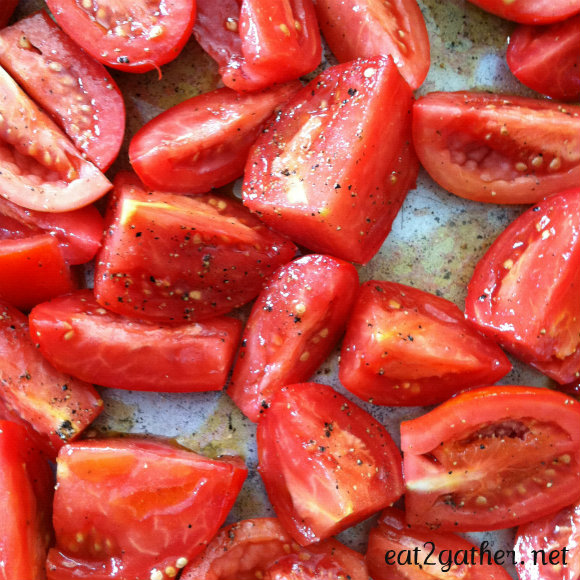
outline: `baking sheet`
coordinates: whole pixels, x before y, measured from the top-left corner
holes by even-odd
[[[421,170],[416,189],[410,192],[383,247],[368,265],[359,268],[360,280],[387,279],[414,286],[447,298],[463,309],[467,283],[478,260],[502,229],[523,211],[526,207],[490,205],[463,200],[445,192]],[[106,408],[93,429],[98,432],[146,433],[174,437],[182,444],[205,455],[238,454],[245,458],[249,471],[248,479],[228,521],[264,515],[273,515],[256,468],[255,425],[246,419],[224,393],[180,394],[144,393],[107,389],[101,389]],[[534,96],[511,75],[505,62],[506,39],[515,25],[486,13],[462,0],[419,0],[430,35],[432,64],[429,75],[417,95],[437,90],[475,89]],[[119,169],[128,169],[127,148],[131,136],[147,121],[169,107],[197,94],[211,90],[219,85],[217,67],[192,38],[177,60],[163,67],[161,79],[156,71],[139,75],[111,71],[125,95],[128,119],[126,140],[119,159],[108,173],[112,177]],[[337,377],[337,348],[312,379],[331,385],[370,412],[385,425],[398,444],[399,422],[421,415],[427,409],[378,407],[359,401],[339,385]],[[532,369],[516,363],[513,371],[501,383],[546,386],[550,381]],[[491,542],[490,549],[513,549],[513,529],[499,532],[469,535],[477,544],[484,538]],[[364,552],[366,533],[372,522],[368,521],[340,535],[340,539]],[[45,6],[41,0],[21,0],[16,18]],[[325,63],[333,64],[332,54],[325,51]],[[514,569],[507,569],[517,579]]]

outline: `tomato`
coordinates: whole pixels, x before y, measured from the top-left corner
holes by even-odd
[[[399,406],[428,405],[439,403],[465,388],[495,383],[512,369],[509,360],[495,343],[479,334],[464,318],[463,314],[452,302],[411,287],[391,282],[370,280],[363,285],[348,323],[347,332],[342,345],[338,378],[347,389],[363,399],[379,405]]]
[[[273,393],[283,385],[308,380],[332,351],[343,332],[358,289],[358,274],[352,265],[329,256],[311,255],[296,260],[284,266],[274,273],[256,301],[245,329],[240,351],[227,392],[245,415],[253,421],[257,421]]]
[[[360,58],[370,58],[379,54],[392,55],[399,68],[400,72],[412,89],[417,89],[426,78],[430,64],[430,49],[428,33],[423,16],[416,0],[396,0],[386,3],[379,0],[317,0],[315,5],[318,18],[323,35],[333,53],[341,63]]]
[[[14,24],[0,32],[0,63],[24,89],[55,121],[67,134],[79,150],[103,171],[110,166],[118,154],[123,138],[125,126],[125,110],[122,96],[112,78],[103,66],[91,58],[56,25],[45,12],[39,12]]]
[[[57,460],[57,485],[54,504],[54,524],[56,535],[56,547],[50,550],[47,565],[47,580],[65,580],[77,578],[132,580],[151,580],[173,578],[205,547],[220,527],[234,503],[247,474],[243,461],[235,457],[212,460],[182,448],[151,439],[120,438],[88,441],[71,444],[62,449]]]
[[[547,198],[520,216],[498,237],[478,264],[468,287],[466,302],[466,316],[482,331],[502,344],[506,349],[562,384],[574,381],[580,374],[580,308],[577,297],[580,286],[580,238],[578,227],[580,216],[580,188]]]
[[[272,120],[254,146],[247,163],[243,189],[243,203],[272,227],[312,250],[355,262],[366,263],[377,252],[385,238],[409,188],[413,186],[417,174],[418,166],[410,144],[410,110],[413,93],[400,75],[392,58],[378,57],[366,60],[359,60],[327,69],[294,96]]]
[[[0,196],[29,209],[48,212],[68,211],[85,206],[104,195],[110,187],[109,180],[93,165],[84,159],[74,146],[48,117],[25,94],[8,74],[0,66]]]
[[[0,398],[3,403],[0,407],[1,419],[5,416],[4,410],[9,413],[10,418],[17,416],[30,425],[46,439],[46,451],[53,454],[68,441],[79,435],[101,412],[103,403],[98,394],[92,386],[57,371],[44,359],[31,340],[26,317],[12,306],[0,304]]]
[[[241,334],[241,321],[224,317],[202,322],[171,326],[129,319],[106,310],[96,302],[91,290],[83,290],[36,306],[30,314],[30,328],[33,339],[38,343],[40,351],[55,368],[83,380],[104,386],[124,389],[181,392],[220,390],[225,384]]]
[[[330,578],[349,578],[353,580],[368,580],[368,573],[361,555],[332,538],[319,543],[303,547],[298,546],[276,518],[256,518],[237,522],[222,529],[203,552],[185,570],[180,580],[256,580],[256,578],[270,578],[269,574],[274,574],[279,565],[284,566],[307,562],[326,560],[323,565],[331,563],[333,576],[323,576]],[[303,579],[320,578],[321,569]],[[291,575],[283,577],[299,580],[304,577]]]
[[[413,138],[418,157],[424,167],[438,184],[458,196],[478,201],[513,204],[534,203],[547,195],[577,185],[580,180],[580,106],[564,106],[544,100],[537,100],[512,96],[465,92],[445,93],[431,93],[416,101],[413,110]]]
[[[572,398],[548,389],[516,386],[497,386],[477,389],[457,395],[425,415],[401,424],[401,445],[404,455],[407,520],[410,524],[456,531],[480,531],[509,527],[534,520],[557,510],[580,498],[580,405]]]
[[[292,243],[271,231],[236,201],[211,195],[189,198],[181,195],[147,192],[131,174],[119,174],[115,181],[116,195],[111,212],[113,218],[110,222],[103,249],[99,255],[95,277],[95,295],[100,304],[119,314],[167,322],[209,318],[223,314],[250,301],[259,293],[265,277],[294,256],[296,248]]]
[[[0,520],[0,579],[5,580],[25,579],[30,580],[44,580],[46,555],[51,537],[51,520],[50,507],[52,503],[53,478],[51,469],[43,456],[32,445],[25,428],[9,421],[0,421],[0,462],[2,466],[2,476],[0,480],[0,509],[2,513]]]
[[[0,222],[5,224],[7,220],[12,222],[13,227],[2,227],[0,237],[10,237],[10,231],[47,233],[58,241],[58,246],[67,264],[82,264],[90,261],[95,255],[100,247],[104,228],[104,221],[96,207],[92,205],[86,206],[80,209],[61,213],[48,213],[29,210],[0,197]]]
[[[370,415],[328,386],[314,383],[306,383],[283,387],[273,395],[270,407],[259,420],[257,435],[259,470],[271,502],[283,526],[299,544],[306,545],[328,538],[361,521],[398,499],[403,491],[400,453],[385,428]]]
[[[314,70],[321,62],[322,49],[320,35],[312,0],[197,0],[197,18],[194,28],[194,35],[202,47],[219,64],[219,71],[225,85],[237,91],[254,91],[297,78]]]
[[[417,580],[449,578],[451,580],[511,580],[507,571],[493,561],[495,553],[483,543],[478,547],[455,534],[417,528],[407,525],[404,512],[395,508],[386,508],[381,514],[376,526],[370,532],[366,558],[370,573],[374,580]]]
[[[191,98],[169,109],[142,127],[131,142],[128,154],[132,165],[146,186],[162,190],[195,194],[207,192],[212,188],[224,185],[242,175],[250,147],[259,135],[264,122],[281,102],[286,101],[301,85],[295,82],[251,94],[239,94],[229,88],[223,88]]]
[[[556,513],[523,525],[518,528],[514,550],[518,575],[520,580],[574,580],[580,577],[580,554],[578,550],[580,543],[580,501],[566,507]]]
[[[540,93],[560,100],[580,100],[580,14],[564,21],[545,27],[523,25],[515,29],[510,38],[506,56],[508,65],[513,74],[525,85]]]
[[[144,72],[157,68],[176,58],[191,35],[196,13],[196,0],[139,0],[131,2],[120,2],[116,0],[87,0],[80,2],[73,0],[47,0],[46,2],[57,22],[66,33],[95,59],[108,66],[129,72]]]
[[[6,26],[10,19],[17,5],[19,0],[2,0],[2,2],[0,5],[0,28]]]
[[[499,16],[505,19],[527,24],[546,24],[563,20],[580,11],[580,6],[576,0],[512,0],[507,2],[504,0],[469,0],[470,2],[491,13]]]

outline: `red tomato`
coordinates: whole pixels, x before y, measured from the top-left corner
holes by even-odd
[[[385,281],[369,281],[362,287],[348,324],[340,358],[339,379],[346,388],[361,398],[375,404],[392,406],[433,405],[441,402],[463,389],[496,382],[512,369],[509,360],[495,343],[481,335],[465,320],[462,312],[452,302],[411,287]]]
[[[478,201],[512,204],[533,203],[552,193],[577,185],[580,180],[580,106],[564,106],[544,100],[537,100],[511,96],[464,92],[448,93],[435,92],[417,100],[413,109],[413,139],[419,160],[435,181],[455,195]]]
[[[285,101],[302,86],[296,82],[265,90],[259,93],[241,95],[230,89],[223,88],[191,98],[166,111],[142,127],[132,140],[129,149],[129,156],[132,166],[147,186],[161,190],[194,194],[208,192],[211,188],[223,186],[242,175],[250,147],[259,135],[264,122],[281,102]]]
[[[225,384],[241,334],[241,321],[224,317],[202,322],[171,326],[133,320],[106,310],[96,302],[91,290],[82,290],[37,306],[30,313],[30,330],[42,353],[54,367],[61,371],[86,381],[104,386],[124,389],[181,392],[220,390]]]
[[[196,13],[196,0],[139,0],[131,2],[120,2],[116,0],[87,0],[80,2],[73,0],[47,0],[46,2],[57,22],[69,36],[98,61],[108,66],[130,72],[144,72],[160,66],[176,58],[191,35]]]
[[[241,348],[227,392],[245,415],[253,421],[257,421],[268,404],[273,393],[283,385],[308,380],[332,351],[342,334],[359,286],[357,271],[352,265],[329,256],[309,255],[287,264],[274,273],[256,301],[245,329]]]
[[[111,185],[104,175],[90,162],[85,161],[73,145],[58,128],[18,86],[4,70],[0,67],[0,196],[29,209],[48,212],[68,211],[88,205],[106,193]]]
[[[324,576],[324,578],[349,578],[353,580],[368,580],[368,573],[361,555],[332,538],[318,544],[312,544],[306,547],[298,546],[276,518],[259,518],[240,521],[222,529],[203,552],[185,570],[181,580],[255,580],[259,578],[270,578],[269,574],[274,573],[280,560],[284,559],[283,565],[302,563],[306,561],[319,562],[323,559],[332,561],[333,576]],[[282,577],[298,580],[304,577],[291,575]],[[312,578],[322,578],[315,571],[313,576],[307,576],[304,580]]]
[[[0,4],[0,28],[1,28],[7,25],[17,5],[19,0],[3,0]]]
[[[97,265],[95,277],[95,294],[98,302],[113,311],[124,315],[169,322],[216,317],[252,300],[259,292],[266,276],[293,257],[296,249],[292,243],[271,231],[236,201],[210,195],[191,198],[180,195],[146,192],[136,178],[129,174],[119,174],[115,180],[116,196],[112,203],[112,218]]]
[[[527,24],[546,24],[563,20],[580,11],[580,5],[577,0],[468,0],[484,10],[501,17],[505,19]]]
[[[247,163],[243,192],[244,204],[272,227],[312,250],[333,255],[347,260],[365,263],[377,252],[385,238],[409,188],[413,186],[419,166],[410,146],[410,109],[412,101],[411,90],[399,74],[392,58],[377,57],[369,60],[359,60],[327,69],[293,97],[273,119],[255,144]]]
[[[580,239],[578,228],[580,217],[580,188],[548,198],[521,215],[498,237],[478,264],[468,287],[466,302],[466,316],[483,332],[502,344],[506,349],[562,384],[574,381],[580,372],[580,306],[577,299],[580,283]]]
[[[104,228],[104,221],[95,206],[90,205],[74,211],[59,213],[48,213],[29,210],[0,197],[0,238],[10,238],[13,231],[36,233],[46,232],[58,241],[58,246],[67,264],[82,264],[90,261],[95,255],[100,247]],[[1,224],[6,224],[6,219],[12,223],[12,227],[3,228]]]
[[[39,12],[0,32],[0,63],[37,103],[52,116],[53,120],[62,128],[80,151],[84,152],[89,159],[103,171],[110,166],[118,154],[123,138],[125,126],[125,112],[123,99],[114,81],[105,68],[80,49],[50,18],[45,12]]]
[[[574,399],[549,389],[517,386],[500,386],[477,389],[457,395],[425,415],[401,424],[401,444],[404,455],[407,519],[410,524],[456,531],[480,531],[509,527],[534,520],[557,510],[580,498],[580,405]]]
[[[386,508],[381,515],[375,528],[371,529],[366,557],[370,575],[376,580],[422,580],[447,578],[451,580],[512,580],[507,571],[493,561],[496,552],[491,550],[489,542],[478,547],[455,534],[415,528],[406,524],[404,512],[394,508]],[[506,557],[505,562],[511,561]]]
[[[202,47],[219,64],[219,71],[225,85],[237,91],[254,91],[297,78],[311,72],[320,64],[322,51],[320,35],[312,0],[197,0],[197,18],[194,29],[194,35]]]
[[[517,572],[520,580],[575,580],[580,578],[580,553],[578,549],[580,545],[580,501],[564,508],[558,512],[519,527],[514,548]]]
[[[282,524],[299,544],[306,545],[330,537],[363,520],[397,500],[403,492],[400,453],[385,428],[370,415],[328,386],[314,383],[286,386],[273,395],[270,407],[258,423],[257,440],[260,471],[271,502]]]
[[[57,460],[57,484],[54,506],[54,524],[56,535],[56,547],[50,550],[47,564],[48,580],[63,580],[85,578],[96,580],[149,580],[173,578],[202,550],[216,533],[232,507],[248,472],[242,461],[235,457],[212,460],[187,450],[160,441],[123,438],[87,441],[69,445],[62,449]]]
[[[40,354],[31,339],[26,317],[13,307],[4,304],[0,306],[0,398],[4,408],[0,412],[3,419],[6,410],[11,418],[16,415],[29,424],[47,440],[46,449],[54,455],[63,444],[79,435],[101,412],[103,403],[94,388],[88,384],[56,371]]]
[[[0,480],[0,508],[2,515],[0,519],[0,579],[5,580],[25,579],[30,580],[44,580],[46,555],[51,538],[51,508],[54,483],[52,472],[46,460],[32,444],[24,427],[8,421],[0,421],[0,462],[2,466],[2,476]]]
[[[546,27],[524,26],[517,27],[510,37],[506,56],[508,65],[513,74],[525,85],[540,93],[560,100],[580,100],[580,14],[564,21]]]
[[[380,54],[391,55],[399,68],[400,72],[412,89],[417,89],[426,78],[430,64],[430,49],[428,33],[423,16],[416,0],[396,0],[386,3],[380,0],[317,0],[315,6],[322,33],[330,48],[340,62],[345,62],[359,58],[370,58]]]

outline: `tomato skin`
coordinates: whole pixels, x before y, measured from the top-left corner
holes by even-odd
[[[359,553],[346,547],[333,538],[303,548],[298,546],[276,518],[255,518],[237,522],[224,528],[215,536],[206,549],[185,570],[181,580],[253,580],[266,574],[284,557],[290,558],[290,562],[311,560],[316,556],[332,560],[345,576],[354,580],[368,580],[368,574],[364,561]],[[335,577],[339,577],[335,570]]]
[[[223,88],[191,98],[164,112],[142,127],[132,139],[129,149],[129,157],[132,165],[142,181],[149,187],[160,190],[193,194],[207,192],[212,188],[223,186],[242,175],[250,147],[258,136],[265,121],[280,103],[285,101],[302,85],[297,82],[270,88],[258,93],[240,94],[228,88]]]
[[[0,481],[0,507],[2,514],[0,521],[0,579],[5,580],[25,579],[32,580],[45,580],[44,570],[47,550],[52,537],[51,526],[51,509],[54,483],[52,472],[45,458],[33,445],[25,428],[13,422],[0,420],[0,461],[2,465],[2,477]]]
[[[313,71],[321,62],[322,48],[320,35],[312,0],[218,0],[197,0],[197,17],[193,33],[202,47],[218,64],[221,77],[226,86],[239,92],[260,90],[275,84],[295,79]]]
[[[564,107],[558,103],[512,96],[470,92],[433,92],[417,100],[413,108],[413,142],[421,164],[438,184],[455,195],[476,201],[511,204],[534,203],[552,193],[576,186],[580,179],[580,107],[571,105]]]
[[[387,5],[377,0],[317,0],[315,6],[322,33],[333,53],[340,62],[346,62],[359,58],[370,58],[378,54],[391,55],[395,58],[401,74],[413,90],[419,88],[427,76],[430,64],[430,49],[428,33],[423,16],[416,0],[396,0]]]
[[[389,282],[370,280],[362,286],[348,323],[347,331],[342,346],[338,378],[346,388],[364,400],[380,405],[397,406],[430,405],[440,403],[463,389],[496,382],[512,369],[509,360],[495,343],[479,334],[464,318],[462,313],[452,302],[411,287]]]
[[[578,549],[580,542],[580,502],[564,508],[556,513],[523,525],[518,528],[514,549],[516,554],[516,568],[520,580],[574,580],[580,577],[580,556]],[[550,553],[559,551],[559,557],[556,565],[550,565],[549,561]],[[537,552],[543,549],[545,557],[543,562],[541,552],[537,558],[537,562],[533,562],[533,550]],[[566,565],[562,567],[563,561],[563,548],[566,548]]]
[[[520,386],[498,386],[480,388],[457,395],[425,415],[401,424],[401,446],[403,451],[406,489],[405,498],[408,523],[436,529],[458,531],[482,531],[503,528],[528,522],[553,512],[580,498],[580,405],[572,398],[548,389]]]
[[[176,326],[163,325],[129,319],[106,310],[98,304],[90,290],[82,290],[36,306],[30,314],[30,333],[38,344],[41,353],[59,370],[88,382],[115,388],[164,392],[186,392],[220,390],[225,384],[241,334],[241,321],[231,318],[218,318],[199,323]]]
[[[479,557],[479,548],[455,534],[415,528],[406,524],[404,511],[389,507],[382,512],[376,526],[370,532],[366,558],[370,574],[374,580],[406,580],[447,577],[451,580],[510,580],[511,576],[500,566],[487,560],[485,554],[482,561]],[[449,556],[461,563],[464,552],[468,554],[467,559],[456,567],[451,559],[450,567],[446,566]],[[394,551],[395,557],[388,565],[385,558],[389,551]],[[397,563],[397,557],[401,552],[403,564]],[[404,559],[408,551],[412,554],[410,560]]]
[[[397,500],[403,492],[400,453],[385,428],[362,409],[328,386],[314,383],[305,383],[283,387],[274,394],[269,408],[259,420],[257,435],[259,469],[271,502],[283,526],[300,545],[308,545],[332,536],[357,523]]]
[[[46,12],[42,11],[21,20],[0,32],[0,63],[35,101],[41,106],[66,133],[80,151],[84,152],[91,161],[104,172],[109,167],[117,156],[123,139],[125,126],[125,111],[123,98],[116,84],[106,69],[83,51],[56,25]]]
[[[580,100],[580,14],[564,21],[545,27],[524,25],[517,27],[510,37],[506,57],[508,65],[513,74],[525,85],[542,94],[561,100]]]
[[[242,461],[235,457],[212,460],[185,449],[154,439],[114,438],[74,443],[63,448],[57,460],[57,486],[54,504],[54,524],[56,535],[56,547],[50,550],[47,565],[47,580],[66,580],[76,578],[131,580],[150,580],[157,569],[171,577],[166,571],[173,569],[174,576],[193,558],[200,553],[215,534],[231,509],[246,477],[247,471]]]
[[[17,416],[41,435],[46,444],[45,451],[52,456],[68,441],[79,435],[101,412],[103,403],[93,386],[56,371],[40,354],[30,337],[27,317],[13,307],[3,303],[0,306],[0,389],[0,418],[8,416],[13,420]]]
[[[47,4],[58,24],[72,39],[95,59],[105,65],[122,71],[138,73],[145,72],[161,66],[176,58],[191,35],[196,13],[196,0],[155,0],[151,3],[140,0],[136,2],[120,3],[113,0],[94,0],[88,9],[74,0],[47,0]]]
[[[413,97],[409,87],[400,75],[392,58],[377,57],[330,67],[296,94],[271,121],[254,146],[247,163],[242,193],[244,204],[270,226],[313,251],[360,263],[367,263],[381,246],[408,191],[414,184],[418,169],[417,161],[410,144],[410,110]]]
[[[580,11],[580,7],[576,0],[515,0],[511,2],[506,2],[503,0],[468,0],[472,3],[486,11],[508,20],[526,24],[547,24],[563,20]]]
[[[477,265],[468,287],[466,302],[466,317],[484,333],[497,341],[516,356],[562,384],[574,381],[580,370],[580,313],[576,298],[580,282],[580,237],[577,225],[580,218],[580,188],[549,197],[521,215],[497,238]],[[541,297],[537,292],[538,287],[542,289]]]
[[[0,6],[0,29],[7,25],[17,5],[19,0],[3,0]]]
[[[296,248],[290,241],[271,231],[236,201],[209,195],[190,198],[185,196],[146,191],[132,174],[118,174],[115,180],[115,196],[111,202],[109,225],[103,248],[98,258],[95,276],[95,296],[101,305],[120,314],[156,321],[173,322],[208,319],[225,313],[252,300],[259,292],[266,276],[294,256]]]
[[[331,352],[342,334],[357,292],[359,283],[356,269],[349,263],[325,255],[308,255],[283,266],[273,274],[257,299],[245,328],[240,351],[227,392],[246,416],[256,422],[267,406],[272,393],[283,385],[308,380]]]

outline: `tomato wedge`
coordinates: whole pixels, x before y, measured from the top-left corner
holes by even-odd
[[[271,502],[283,526],[300,545],[308,545],[334,535],[363,520],[397,500],[403,492],[400,453],[385,428],[370,415],[328,386],[314,383],[305,383],[283,387],[273,395],[271,405],[259,421],[257,434],[259,469]]]
[[[120,2],[116,0],[87,0],[80,2],[73,0],[47,0],[47,4],[57,22],[66,33],[95,59],[108,66],[129,72],[145,72],[159,67],[177,57],[190,36],[196,16],[196,0],[138,0],[130,2]]]
[[[47,580],[65,580],[83,578],[98,580],[148,580],[174,578],[207,544],[221,526],[234,503],[248,472],[242,461],[236,457],[212,460],[182,448],[154,439],[114,438],[73,443],[63,448],[57,459],[57,485],[54,504],[54,524],[56,535],[56,546],[50,550],[47,565]]]
[[[430,48],[428,34],[424,18],[416,0],[392,0],[388,3],[380,0],[317,0],[315,6],[322,33],[331,50],[340,62],[345,62],[360,58],[370,58],[380,54],[391,55],[399,68],[401,74],[413,90],[419,88],[427,76],[430,64]]]
[[[481,531],[510,527],[542,517],[580,499],[580,404],[574,399],[549,389],[518,386],[499,386],[478,389],[457,395],[425,415],[401,424],[401,444],[404,456],[406,518],[410,524],[456,531]]]
[[[0,63],[36,102],[66,133],[80,151],[85,153],[88,158],[103,171],[110,166],[118,154],[123,138],[125,127],[125,110],[122,96],[116,84],[105,68],[79,48],[54,22],[45,12],[40,12],[21,20],[0,32]]]
[[[298,546],[276,518],[256,518],[237,522],[222,529],[203,552],[185,570],[180,580],[252,580],[275,577],[280,579],[305,580],[312,578],[348,578],[352,580],[368,580],[368,574],[362,555],[348,548],[333,538],[305,547]],[[307,576],[298,574],[298,565],[305,562],[314,563],[314,570]],[[292,568],[289,575],[275,576],[279,571],[278,565]]]
[[[563,20],[580,11],[580,7],[576,0],[513,0],[509,1],[501,0],[469,0],[470,2],[491,13],[499,16],[505,19],[527,24],[547,24]]]
[[[358,289],[358,274],[352,265],[329,256],[319,255],[310,255],[290,262],[274,273],[254,304],[250,317],[245,328],[241,348],[227,393],[250,420],[257,421],[266,408],[273,393],[283,385],[308,380],[331,352],[343,331]]]
[[[410,110],[413,98],[410,88],[399,73],[392,57],[377,57],[370,59],[361,59],[327,69],[294,96],[270,122],[252,149],[246,168],[243,190],[243,203],[270,226],[310,249],[360,263],[367,263],[380,248],[408,191],[414,184],[418,169],[417,161],[410,144]]]
[[[510,37],[506,57],[508,65],[513,74],[525,85],[542,94],[561,100],[580,100],[580,14],[562,22],[543,27],[523,25],[515,29]]]
[[[241,322],[237,319],[222,317],[203,322],[171,326],[130,319],[106,310],[96,301],[91,290],[83,290],[36,306],[30,314],[30,330],[42,354],[59,370],[86,381],[108,387],[138,390],[181,392],[220,390],[225,384],[241,334]]]
[[[285,102],[301,85],[298,81],[251,94],[239,94],[229,88],[223,88],[191,98],[169,109],[142,127],[132,139],[129,149],[129,158],[134,169],[147,186],[161,190],[194,194],[207,192],[213,188],[222,186],[242,175],[250,147],[257,138],[265,121],[280,103]]]
[[[111,185],[104,175],[92,164],[84,159],[72,144],[58,128],[18,86],[10,76],[0,66],[0,196],[29,209],[48,212],[70,211],[89,204],[102,196],[110,189]]]
[[[580,285],[580,239],[578,228],[580,217],[580,188],[547,198],[520,216],[497,238],[477,265],[472,279],[469,284],[466,302],[466,316],[484,333],[499,342],[510,352],[563,385],[576,380],[580,372],[580,307],[577,296]]]
[[[370,280],[362,286],[348,323],[347,332],[342,345],[339,370],[340,381],[347,389],[363,399],[379,405],[400,406],[439,404],[462,389],[495,383],[511,370],[511,365],[503,352],[494,342],[478,333],[464,318],[463,313],[451,302],[418,289],[391,282]]]
[[[458,196],[478,201],[511,204],[534,203],[551,194],[576,185],[580,182],[580,107],[512,96],[469,92],[442,93],[437,91],[418,99],[413,107],[413,141],[421,164],[439,185]]]

